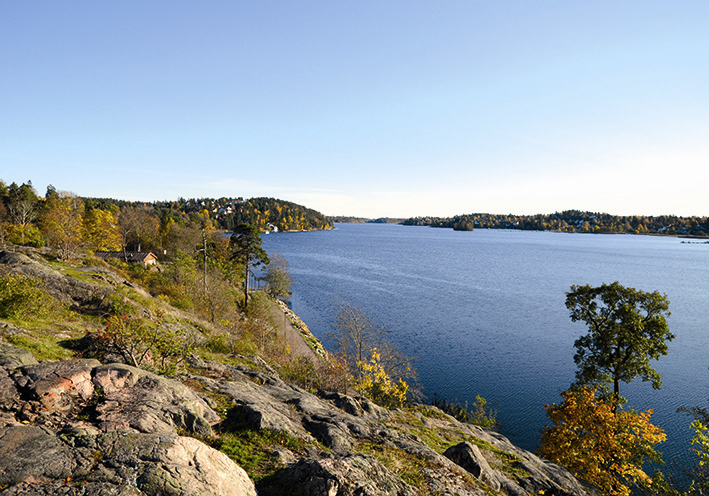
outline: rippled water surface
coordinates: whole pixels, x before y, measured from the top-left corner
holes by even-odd
[[[489,230],[458,232],[446,229],[374,224],[339,224],[334,231],[299,233],[274,233],[263,237],[267,252],[278,252],[288,259],[294,281],[292,306],[324,343],[339,303],[361,306],[374,320],[390,329],[390,337],[408,354],[418,357],[416,364],[426,395],[438,394],[452,400],[473,402],[478,393],[496,407],[503,432],[523,448],[534,450],[539,442],[539,432],[546,422],[544,404],[560,401],[558,394],[568,388],[574,377],[573,343],[585,330],[584,324],[571,322],[565,304],[565,293],[573,283],[599,285],[617,280],[623,285],[667,294],[671,304],[670,329],[677,335],[667,355],[654,365],[664,377],[661,391],[639,380],[620,388],[635,409],[654,408],[653,422],[667,430],[669,441],[660,446],[667,459],[686,464],[690,436],[687,417],[675,412],[679,406],[709,406],[709,244],[683,244],[679,238],[619,235],[597,235]]]

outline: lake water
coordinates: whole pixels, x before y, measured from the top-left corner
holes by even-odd
[[[623,285],[667,294],[670,301],[670,328],[677,336],[669,345],[669,354],[653,364],[664,377],[661,391],[638,379],[629,385],[621,384],[621,392],[635,409],[654,408],[653,423],[666,429],[669,440],[659,446],[667,461],[679,466],[689,464],[690,418],[675,411],[681,406],[709,406],[709,245],[682,243],[679,238],[621,235],[603,235],[491,230],[467,232],[421,227],[375,224],[338,224],[336,230],[301,233],[274,233],[263,237],[263,247],[270,253],[275,251],[287,258],[294,281],[292,307],[327,346],[327,336],[339,304],[361,306],[372,319],[390,330],[390,339],[401,346],[405,353],[418,358],[415,363],[425,394],[472,403],[479,394],[495,407],[504,434],[524,449],[536,450],[542,428],[548,423],[543,405],[560,401],[559,393],[567,389],[574,378],[574,340],[587,331],[583,323],[571,323],[564,296],[572,284],[598,285],[618,281]]]

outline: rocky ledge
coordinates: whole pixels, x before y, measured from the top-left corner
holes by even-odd
[[[92,358],[38,363],[28,351],[0,343],[0,495],[256,495],[282,494],[326,496],[439,494],[444,495],[580,495],[595,494],[564,469],[512,445],[504,436],[472,425],[463,424],[432,407],[420,405],[402,410],[385,410],[365,399],[329,392],[314,394],[286,384],[272,369],[229,365],[193,358],[188,374],[170,379],[122,364],[102,364]],[[279,433],[271,444],[258,447],[270,457],[271,470],[251,480],[246,471],[217,449],[224,434],[246,432]]]

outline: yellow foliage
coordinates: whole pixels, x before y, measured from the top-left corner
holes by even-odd
[[[543,430],[539,451],[540,455],[571,470],[578,476],[611,495],[631,496],[629,484],[640,482],[650,483],[650,479],[641,468],[645,459],[660,460],[660,454],[653,447],[666,439],[664,430],[649,423],[652,411],[640,412],[620,410],[614,414],[612,406],[597,398],[595,389],[583,388],[562,393],[564,403],[547,406],[547,416],[556,424]]]
[[[84,229],[86,242],[90,249],[97,251],[118,251],[121,247],[121,238],[118,227],[118,222],[117,213],[105,210],[95,208],[86,212],[84,216]]]
[[[406,401],[409,387],[407,383],[401,379],[394,381],[385,371],[380,362],[380,355],[375,348],[372,352],[370,361],[362,361],[357,364],[361,372],[361,377],[355,384],[355,389],[362,394],[368,397],[378,404],[389,407],[401,407]]]

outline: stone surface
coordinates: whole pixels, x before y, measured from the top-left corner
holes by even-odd
[[[96,367],[93,371],[93,385],[102,392],[103,399],[96,407],[100,427],[106,431],[121,429],[133,429],[139,432],[150,433],[170,432],[176,428],[203,436],[212,436],[211,426],[220,420],[219,416],[198,396],[189,388],[178,382],[124,364],[110,364]]]
[[[122,432],[76,437],[58,437],[33,426],[13,426],[0,429],[0,452],[5,453],[0,459],[0,486],[9,486],[0,495],[13,494],[90,494],[179,495],[210,496],[216,494],[230,496],[256,496],[255,488],[244,471],[223,454],[192,438],[178,436],[174,434],[152,435]]]
[[[10,370],[17,368],[24,365],[30,365],[38,363],[30,351],[10,345],[0,343],[0,367]],[[10,324],[0,323],[5,325],[15,327]]]
[[[489,487],[494,491],[499,491],[500,487],[500,483],[498,479],[498,473],[492,469],[478,447],[466,441],[457,445],[451,447],[443,453],[445,456],[467,471],[473,474],[476,478]]]
[[[43,409],[50,413],[60,410],[70,411],[74,406],[74,400],[85,401],[92,397],[94,393],[94,386],[92,380],[92,370],[101,364],[97,360],[89,359],[77,359],[77,360],[54,362],[22,366],[12,376],[14,380],[24,397],[37,401]]]
[[[243,470],[223,454],[185,433],[206,439],[215,434],[213,428],[221,419],[212,408],[218,405],[226,419],[219,428],[234,431],[277,431],[299,440],[299,449],[287,443],[264,447],[278,466],[257,484],[260,496],[295,495],[369,496],[431,494],[478,496],[494,493],[511,495],[552,494],[559,496],[585,496],[593,493],[565,470],[516,447],[500,434],[458,422],[432,407],[416,411],[383,409],[364,399],[322,391],[316,395],[285,383],[273,369],[271,373],[196,359],[189,362],[194,375],[184,375],[184,382],[200,389],[201,395],[181,382],[123,364],[101,364],[95,360],[81,359],[37,364],[25,353],[4,344],[0,353],[0,405],[0,494],[52,495],[57,494],[94,496],[113,495],[255,495],[256,488]],[[447,433],[458,442],[443,455],[422,440],[432,432]],[[477,439],[513,456],[514,471],[505,470],[493,452],[459,439]],[[207,393],[217,399],[204,400]]]
[[[0,474],[0,496],[13,494],[36,495],[156,495],[205,496],[209,495],[256,496],[255,486],[244,471],[225,455],[194,438],[178,436],[177,431],[203,436],[213,435],[212,426],[221,419],[194,391],[177,381],[121,364],[101,365],[97,360],[81,359],[34,364],[23,351],[4,344],[0,346]]]
[[[373,457],[359,454],[335,458],[326,458],[319,460],[311,460],[303,459],[279,473],[273,484],[279,485],[283,494],[289,494],[293,496],[356,496],[363,495],[400,496],[413,496],[418,494],[415,488],[405,483]],[[286,487],[290,487],[290,492],[286,492]]]

